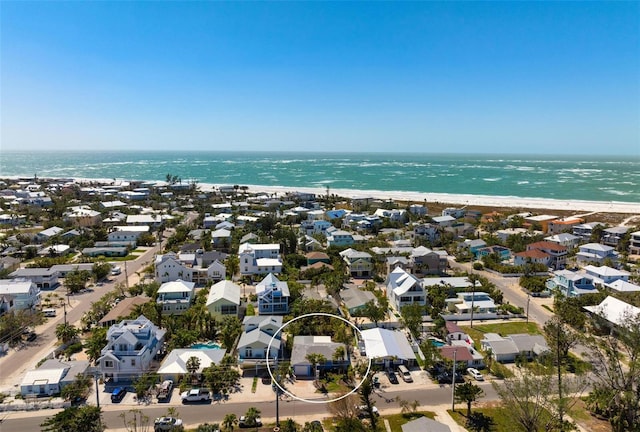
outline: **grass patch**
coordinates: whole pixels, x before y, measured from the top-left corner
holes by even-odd
[[[493,432],[513,432],[517,427],[514,418],[513,413],[509,410],[503,407],[486,407],[482,408],[477,408],[472,410],[472,412],[478,412],[490,417],[493,421],[493,426],[490,430]],[[447,411],[456,422],[463,427],[466,427],[467,418],[466,415],[466,409],[463,410]]]
[[[394,414],[383,417],[389,421],[390,427],[392,432],[402,432],[402,425],[410,421],[420,417],[427,417],[431,419],[435,419],[435,413],[428,411],[417,411],[419,412],[404,414]]]

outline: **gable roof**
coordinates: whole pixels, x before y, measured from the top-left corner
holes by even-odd
[[[640,308],[631,305],[623,301],[611,296],[607,296],[599,305],[591,306],[584,306],[584,309],[603,318],[611,323],[622,327],[627,320],[631,317],[638,317],[640,314]]]
[[[234,283],[228,280],[223,280],[211,286],[206,304],[208,305],[216,302],[221,299],[225,299],[234,304],[239,305],[240,303],[240,299],[241,287]]]
[[[402,432],[451,432],[451,429],[446,425],[437,421],[431,419],[427,417],[420,417],[414,420],[413,420],[401,425]]]
[[[189,373],[185,365],[190,357],[197,357],[200,361],[200,366],[198,372],[202,372],[204,368],[210,367],[211,363],[218,364],[220,363],[226,353],[226,349],[198,349],[189,348],[185,349],[175,349],[168,354],[161,364],[157,372],[159,374],[184,374]]]

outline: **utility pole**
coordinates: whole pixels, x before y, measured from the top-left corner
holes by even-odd
[[[67,315],[66,306],[66,302],[61,303],[63,304],[64,318],[64,324],[66,328],[67,322]]]
[[[475,291],[475,278],[472,282],[472,291],[471,308],[470,327],[473,328],[473,319],[474,311]]]
[[[457,349],[455,349],[453,353],[453,359],[454,357],[453,364],[452,387],[452,411],[455,411],[455,394],[456,374],[456,359]]]
[[[526,323],[530,322],[529,321],[529,308],[530,298],[530,294],[528,294],[527,296],[527,300],[526,317]]]
[[[95,387],[96,391],[96,400],[97,408],[100,408],[99,393],[98,382],[99,372],[96,370],[94,370]]]
[[[276,427],[278,431],[280,430],[279,411],[280,388],[280,372],[278,368],[278,357],[276,357],[275,365],[276,371],[276,383],[275,387],[276,397]],[[268,357],[267,356],[267,361],[269,361]]]

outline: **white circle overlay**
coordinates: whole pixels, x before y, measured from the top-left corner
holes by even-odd
[[[372,359],[367,356],[368,364],[365,374],[356,387],[349,392],[339,397],[327,400],[317,400],[301,398],[285,389],[278,383],[274,376],[270,366],[270,360],[269,355],[273,341],[274,341],[277,334],[281,332],[288,325],[298,320],[305,318],[316,316],[325,316],[331,318],[336,318],[341,320],[352,327],[360,336],[364,340],[361,330],[357,328],[354,324],[342,317],[333,314],[320,312],[301,315],[291,320],[281,326],[274,334],[271,338],[267,348],[267,359],[266,364],[269,375],[273,383],[283,392],[292,398],[303,402],[314,403],[318,404],[335,402],[353,394],[360,388],[362,384],[369,374],[372,364]]]

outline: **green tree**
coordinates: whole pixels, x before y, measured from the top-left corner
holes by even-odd
[[[238,422],[237,416],[233,413],[229,413],[225,415],[222,424],[226,431],[233,431],[235,426]]]
[[[64,284],[66,287],[69,294],[73,294],[85,289],[87,282],[91,279],[92,273],[86,270],[77,270],[77,269],[67,273],[64,279]]]
[[[360,399],[363,405],[365,406],[368,418],[369,418],[372,430],[377,430],[378,419],[378,415],[374,410],[375,402],[371,398],[373,391],[373,385],[370,379],[367,377],[362,383],[359,389]]]
[[[99,358],[101,354],[101,350],[106,346],[108,341],[106,337],[107,331],[107,327],[95,327],[89,337],[85,340],[84,345],[85,352],[89,360],[93,362]]]
[[[80,330],[68,323],[64,323],[56,325],[55,333],[57,338],[62,344],[66,344],[76,339],[80,332]]]
[[[305,423],[302,429],[302,432],[324,432],[324,429],[321,424],[320,424],[316,422],[305,422]]]
[[[325,356],[321,354],[317,353],[308,353],[305,358],[311,365],[312,372],[317,379],[316,372],[316,367],[320,364],[324,364],[327,360]]]
[[[402,319],[406,327],[410,332],[414,338],[419,338],[421,333],[422,327],[422,321],[424,310],[424,306],[414,303],[415,304],[406,305],[401,308],[401,313]]]
[[[61,396],[64,400],[69,401],[73,401],[81,399],[86,399],[89,388],[92,386],[92,381],[91,377],[85,376],[81,374],[77,374],[75,380],[71,383],[65,386],[61,391]]]
[[[146,415],[139,409],[131,409],[127,412],[122,412],[119,416],[123,421],[125,428],[128,432],[144,432],[148,430],[150,417]]]
[[[379,322],[386,318],[386,310],[376,304],[375,301],[371,300],[366,303],[358,312],[357,315],[365,317],[372,321],[377,328]]]
[[[228,315],[223,317],[220,327],[220,335],[223,347],[230,351],[233,347],[236,340],[242,331],[242,324],[238,318],[239,317],[233,316]]]
[[[195,356],[192,356],[187,359],[185,366],[190,375],[190,379],[192,383],[195,381],[196,376],[197,372],[200,368],[201,363],[199,358]]]
[[[97,262],[93,264],[92,268],[92,272],[93,276],[96,281],[99,281],[104,278],[109,274],[111,270],[111,266],[109,263],[105,262]]]
[[[461,403],[467,403],[467,418],[469,418],[471,414],[471,404],[480,398],[481,398],[484,392],[480,387],[470,382],[466,382],[462,384],[455,387],[455,393],[454,397],[456,402]]]
[[[41,425],[43,432],[101,432],[106,430],[102,416],[102,412],[100,408],[92,405],[86,405],[79,407],[69,407],[46,419]]]
[[[244,417],[245,417],[245,423],[250,426],[257,426],[257,420],[261,413],[261,411],[255,407],[251,407],[247,409],[247,410]]]

